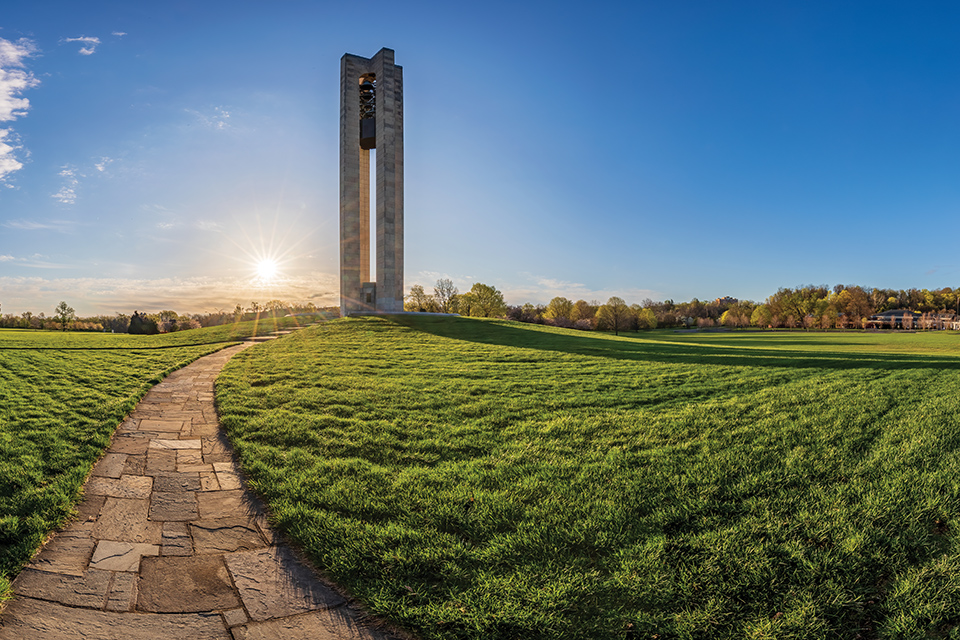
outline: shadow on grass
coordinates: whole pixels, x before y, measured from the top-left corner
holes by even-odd
[[[643,338],[639,339],[623,336],[619,340],[611,336],[599,337],[584,333],[563,332],[505,321],[457,317],[422,317],[412,316],[388,316],[391,322],[440,337],[484,344],[543,350],[576,355],[642,362],[685,364],[712,364],[728,366],[839,369],[868,368],[882,370],[913,369],[919,368],[949,370],[960,369],[960,358],[937,355],[871,353],[852,351],[849,344],[834,340],[816,346],[839,346],[835,351],[813,351],[751,347],[745,348],[706,345],[699,343],[678,344]]]

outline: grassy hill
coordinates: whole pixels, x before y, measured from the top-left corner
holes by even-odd
[[[960,634],[960,428],[960,365],[955,334],[656,333],[616,337],[487,320],[406,316],[344,320],[305,330],[232,359],[218,381],[217,404],[253,485],[270,502],[277,524],[300,543],[320,567],[372,607],[426,638],[926,638]]]

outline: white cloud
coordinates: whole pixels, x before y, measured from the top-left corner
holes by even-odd
[[[0,255],[0,262],[4,262],[11,261],[15,260],[14,256],[8,255]]]
[[[4,142],[5,138],[13,132],[9,129],[0,129],[0,182],[7,175],[22,168],[22,163],[15,157],[14,153],[20,146],[13,146]]]
[[[114,160],[108,157],[102,157],[99,162],[94,165],[98,172],[104,172],[106,167],[114,162]]]
[[[29,72],[24,69],[24,60],[36,52],[36,48],[30,41],[23,39],[13,42],[0,38],[0,121],[11,121],[25,114],[30,105],[28,100],[18,96],[23,91],[36,85],[40,82]]]
[[[60,190],[50,196],[64,204],[75,204],[77,198],[76,189],[79,183],[78,175],[76,169],[68,166],[64,166],[58,175],[64,178],[64,183]]]
[[[81,46],[79,53],[83,55],[91,55],[95,52],[97,47],[101,42],[99,38],[93,37],[80,36],[75,38],[67,38],[63,39],[63,42],[78,42],[88,46]]]
[[[125,32],[119,31],[115,31],[111,33],[113,36],[120,37],[126,36],[128,34]]]
[[[0,38],[0,122],[12,121],[25,115],[30,106],[28,99],[20,97],[23,91],[39,84],[38,80],[29,72],[24,69],[24,61],[36,52],[35,44],[25,38],[15,42]],[[0,129],[0,183],[10,174],[20,169],[23,165],[14,153],[21,147],[14,142],[14,136],[11,129]]]
[[[206,220],[200,220],[195,223],[195,227],[201,230],[208,231],[216,231],[221,229],[221,225],[217,222]]]

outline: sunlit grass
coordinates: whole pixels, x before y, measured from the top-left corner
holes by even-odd
[[[707,334],[652,333],[618,338],[496,321],[405,317],[396,319],[351,319],[311,329],[232,360],[218,382],[218,406],[253,484],[269,501],[278,525],[301,543],[319,566],[373,607],[426,638],[894,638],[949,637],[960,621],[960,433],[956,333],[901,335],[770,333]]]

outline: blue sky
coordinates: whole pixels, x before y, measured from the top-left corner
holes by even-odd
[[[309,2],[93,2],[9,2],[0,18],[0,302],[2,313],[47,312],[64,299],[83,314],[148,310],[207,311],[276,298],[337,304],[339,59],[346,52],[369,57],[386,45],[405,69],[406,287],[449,276],[463,291],[478,280],[499,287],[510,303],[545,302],[557,294],[574,299],[710,299],[725,295],[761,301],[781,286],[840,283],[893,288],[960,286],[955,244],[960,198],[960,6],[954,3],[816,2]],[[256,263],[265,256],[278,259],[281,274],[269,283],[257,278]]]

